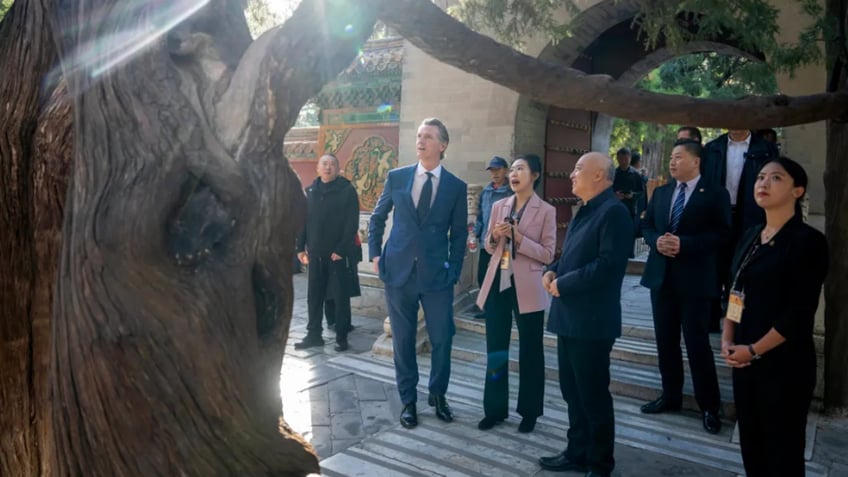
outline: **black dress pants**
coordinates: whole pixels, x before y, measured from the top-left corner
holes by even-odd
[[[543,336],[544,310],[520,315],[513,281],[512,286],[502,292],[498,291],[500,271],[498,271],[485,305],[486,315],[487,367],[484,389],[484,412],[486,417],[497,419],[506,418],[508,413],[509,386],[508,382],[509,360],[509,345],[511,337],[513,316],[515,316],[519,334],[519,391],[516,411],[524,418],[537,418],[543,414],[544,383],[545,378]]]
[[[733,369],[734,396],[740,435],[740,443],[743,461],[747,477],[805,477],[805,451],[807,417],[815,384],[815,364],[810,365],[811,373],[795,372],[790,365],[773,366],[767,362],[770,356],[766,355],[760,360],[754,361],[749,367]]]
[[[329,260],[311,260],[308,270],[308,286],[307,299],[308,313],[307,334],[320,336],[323,330],[322,324],[325,308],[327,312],[328,323],[334,323],[336,331],[337,338],[346,338],[350,329],[351,315],[350,297],[338,296],[328,296],[329,281],[331,272],[330,267],[337,266],[344,266],[340,263],[334,263]]]
[[[707,297],[683,296],[667,286],[657,290],[651,290],[654,326],[658,352],[659,367],[662,380],[663,393],[668,400],[681,400],[684,381],[684,371],[680,341],[681,327],[686,346],[696,399],[701,410],[716,413],[720,406],[720,395],[713,353],[709,339],[709,324],[712,314],[712,299]]]
[[[481,245],[479,248],[480,255],[479,257],[477,271],[477,277],[478,287],[481,287],[487,272],[488,266],[491,259],[491,255]]]
[[[558,346],[559,378],[562,395],[568,406],[569,428],[567,433],[568,443],[565,454],[568,459],[574,462],[584,464],[591,470],[601,475],[609,476],[614,468],[614,442],[615,428],[612,396],[609,391],[610,377],[610,353],[615,340],[589,340],[558,336]]]

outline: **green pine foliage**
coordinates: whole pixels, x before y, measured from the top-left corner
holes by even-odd
[[[636,87],[656,92],[712,99],[732,99],[752,95],[768,95],[778,93],[775,73],[782,72],[792,73],[797,67],[822,62],[824,40],[836,34],[838,25],[831,19],[825,18],[822,5],[816,0],[797,0],[797,11],[782,12],[765,0],[640,0],[640,11],[633,20],[632,26],[640,31],[646,49],[650,50],[662,45],[677,50],[690,42],[722,40],[749,54],[745,56],[732,56],[715,53],[686,54],[668,61],[639,81]],[[492,32],[500,41],[520,47],[524,43],[522,39],[532,35],[546,35],[554,42],[569,36],[575,25],[557,21],[564,8],[579,22],[575,0],[462,0],[450,12],[474,29]],[[649,124],[615,119],[610,145],[611,153],[625,146],[637,150],[661,144],[672,144],[678,127]],[[788,43],[779,41],[778,18],[781,14],[792,15],[805,25],[795,42]],[[720,134],[720,130],[702,130],[705,142]]]
[[[10,9],[13,2],[13,0],[0,0],[0,20],[2,20],[5,15],[9,10]]]

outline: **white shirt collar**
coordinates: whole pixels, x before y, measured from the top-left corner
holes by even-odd
[[[686,192],[694,190],[698,183],[701,177],[700,173],[699,175],[689,181],[686,182]],[[677,188],[679,188],[680,183],[678,181]]]
[[[750,142],[752,137],[752,133],[750,131],[746,139],[742,141],[735,141],[731,138],[729,134],[728,135],[728,145],[733,144],[737,144],[741,145],[743,144],[746,146],[750,146]]]
[[[416,176],[421,176],[426,174],[427,170],[422,166],[420,162],[418,162],[416,170]],[[434,175],[435,179],[439,179],[442,170],[442,166],[440,163],[435,169],[429,171]]]

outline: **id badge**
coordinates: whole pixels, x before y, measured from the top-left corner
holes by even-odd
[[[730,293],[727,308],[726,318],[737,324],[741,322],[742,315],[744,308],[744,300],[745,296],[743,292],[732,290]]]
[[[502,254],[502,256],[500,260],[500,269],[503,270],[507,270],[509,269],[510,261],[510,251],[505,248]]]

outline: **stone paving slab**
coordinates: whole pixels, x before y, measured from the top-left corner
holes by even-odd
[[[532,434],[517,433],[518,416],[512,416],[504,423],[487,432],[477,430],[476,423],[482,417],[481,400],[485,362],[454,362],[449,399],[457,414],[457,421],[449,425],[437,420],[426,403],[429,356],[420,356],[419,417],[421,424],[414,430],[403,429],[396,420],[401,408],[394,381],[392,361],[370,355],[371,345],[382,332],[382,320],[354,316],[350,350],[341,354],[333,351],[334,333],[324,330],[325,347],[294,351],[293,344],[305,336],[306,314],[306,276],[295,275],[296,303],[283,371],[283,401],[286,420],[313,445],[321,461],[323,476],[491,476],[528,475],[545,477],[575,475],[542,471],[535,462],[538,456],[555,454],[564,447],[568,416],[556,382],[547,382],[545,394],[545,413]],[[733,422],[724,420],[725,427],[718,437],[703,432],[697,414],[687,412],[646,417],[637,410],[642,401],[615,396],[617,427],[616,457],[618,464],[614,476],[709,476],[730,477],[742,471],[737,442],[733,441]],[[814,458],[808,465],[807,476],[848,476],[848,420],[820,418],[812,421],[808,451]],[[650,306],[637,278],[627,277],[622,291],[625,322],[636,330],[628,335],[651,339]],[[517,377],[513,372],[510,400],[515,407]]]
[[[731,475],[742,472],[741,458],[737,443],[732,442],[733,428],[732,422],[724,421],[724,428],[719,435],[710,435],[702,430],[699,417],[696,413],[676,413],[645,417],[639,410],[642,401],[616,396],[614,403],[616,411],[617,431],[616,442],[620,445],[695,465],[705,466],[715,472],[725,472]],[[436,475],[474,475],[478,473],[489,475],[506,475],[501,468],[495,473],[488,467],[501,460],[476,462],[482,449],[468,444],[460,445],[453,442],[455,432],[461,432],[461,439],[472,443],[475,438],[484,440],[489,453],[501,453],[498,434],[476,430],[476,423],[482,416],[483,367],[477,363],[454,363],[452,380],[449,396],[457,415],[455,425],[444,426],[443,435],[438,437],[425,433],[404,444],[415,450],[432,444],[432,467],[424,466],[423,458],[413,451],[411,458],[415,467],[430,469]],[[567,409],[559,394],[558,386],[548,383],[546,387],[545,412],[531,437],[533,446],[538,446],[538,435],[558,436],[558,442],[563,442],[568,425]],[[394,376],[391,362],[376,356],[359,355],[336,357],[327,364],[341,367],[371,378],[391,382]],[[388,456],[397,458],[399,436],[392,434],[390,444],[383,444],[382,438],[364,441],[363,448],[372,452],[378,447]],[[395,424],[394,431],[403,435],[440,425],[428,407],[419,406],[420,427],[410,432]],[[429,367],[426,363],[419,363],[421,378],[419,389],[422,395],[426,389]],[[810,461],[807,476],[828,475],[825,468]],[[495,429],[508,429],[514,434],[518,419],[514,416]],[[535,466],[535,458],[547,452],[552,454],[560,450],[549,446],[538,450],[529,462]],[[524,475],[526,462],[515,460],[511,465],[518,468],[519,475]],[[440,455],[451,450],[464,452],[469,455],[451,456]],[[517,386],[512,385],[511,404],[514,409]],[[446,461],[463,466],[461,470],[446,465]],[[513,382],[517,382],[517,375],[511,375]]]

